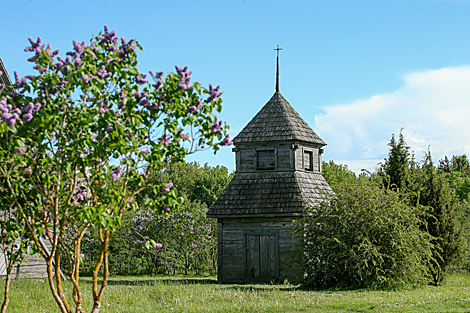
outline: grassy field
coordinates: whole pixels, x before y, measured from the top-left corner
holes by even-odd
[[[443,286],[438,287],[428,286],[423,288],[394,291],[374,291],[364,290],[342,291],[313,291],[303,290],[291,285],[225,285],[217,284],[215,277],[197,278],[173,277],[112,277],[106,293],[101,312],[146,312],[270,312],[470,312],[470,275],[456,274],[448,278]],[[21,279],[12,281],[9,312],[59,312],[45,281]],[[91,305],[90,278],[84,278],[82,286],[86,300],[85,307],[89,312]],[[3,292],[3,282],[0,286]]]

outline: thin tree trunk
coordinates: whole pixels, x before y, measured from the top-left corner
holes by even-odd
[[[59,296],[54,286],[53,276],[52,267],[53,267],[52,262],[52,257],[51,257],[46,260],[48,279],[49,285],[51,290],[53,294],[53,296],[60,308],[62,312],[63,313],[71,313],[70,309],[67,310],[67,309],[63,302]]]
[[[5,282],[4,299],[1,309],[1,313],[5,313],[7,309],[9,302],[9,289],[11,277],[10,275],[11,273],[11,268],[7,268],[7,273]]]
[[[108,268],[109,263],[108,260],[108,249],[109,239],[112,233],[108,230],[106,230],[103,238],[102,230],[100,228],[101,251],[99,259],[97,263],[93,272],[93,295],[94,303],[92,313],[98,313],[100,309],[101,305],[102,297],[106,288],[109,275]],[[98,277],[98,272],[103,263],[103,279],[99,293],[97,288],[98,282],[97,275]]]

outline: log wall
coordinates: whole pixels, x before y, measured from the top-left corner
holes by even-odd
[[[219,242],[218,277],[219,282],[226,283],[281,282],[292,277],[296,272],[296,267],[292,260],[291,253],[295,240],[290,232],[291,228],[291,224],[294,217],[281,217],[277,218],[248,218],[218,219]]]
[[[238,146],[236,150],[236,170],[238,173],[245,172],[259,172],[268,170],[281,171],[307,171],[309,167],[312,172],[321,172],[321,154],[319,145],[304,143],[287,143],[282,144],[277,143],[269,144],[247,144]],[[307,161],[306,156],[311,154],[311,158]]]

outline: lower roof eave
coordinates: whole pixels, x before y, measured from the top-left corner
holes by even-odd
[[[287,212],[283,213],[262,213],[240,214],[206,214],[206,217],[211,218],[222,218],[227,219],[234,218],[232,219],[241,218],[265,218],[286,217],[295,217],[302,213],[300,212]]]

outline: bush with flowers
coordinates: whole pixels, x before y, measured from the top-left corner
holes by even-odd
[[[109,242],[112,235],[121,224],[123,213],[138,207],[134,198],[145,188],[148,171],[162,168],[165,162],[179,162],[188,154],[207,148],[217,151],[221,145],[231,145],[226,126],[216,118],[214,111],[221,112],[220,87],[203,88],[199,83],[191,83],[191,71],[176,65],[176,73],[149,72],[149,76],[138,71],[136,48],[142,49],[134,38],[129,41],[106,28],[88,43],[73,41],[73,50],[66,53],[66,59],[60,58],[60,52],[43,43],[41,38],[29,39],[30,45],[24,50],[34,54],[27,60],[34,64],[35,74],[21,77],[15,72],[15,83],[10,86],[0,86],[0,108],[2,115],[0,122],[0,174],[4,189],[11,194],[6,205],[12,205],[25,226],[29,238],[47,264],[48,280],[52,294],[62,312],[85,312],[79,278],[81,260],[84,254],[81,250],[82,240],[89,227],[97,227],[99,240],[96,263],[93,268],[92,291],[93,303],[91,312],[99,312],[109,276]],[[159,215],[170,209],[177,209],[181,200],[173,189],[164,193],[159,199],[147,198],[143,205]],[[67,298],[60,271],[62,261],[67,263],[68,270],[66,274],[72,284],[72,302]],[[48,254],[42,247],[40,240],[48,241],[52,247]],[[169,187],[165,184],[151,186],[155,192]],[[102,280],[98,281],[98,272],[102,272]]]

